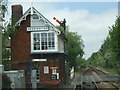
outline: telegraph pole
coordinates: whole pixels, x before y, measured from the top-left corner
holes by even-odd
[[[1,5],[2,1],[0,1],[0,66],[2,63],[2,32],[3,22],[2,18],[3,18],[2,12],[2,8]]]
[[[119,81],[118,79],[119,83],[118,85],[119,89],[120,90],[120,39],[118,39],[118,48],[117,53],[118,53],[117,57],[119,58],[117,58],[119,61],[119,67],[118,71],[119,79],[118,77]],[[118,23],[120,23],[120,0],[118,3]],[[120,32],[119,28],[118,29],[118,38],[120,36]],[[119,25],[118,27],[119,27],[120,27]]]
[[[63,34],[65,38],[64,45],[64,51],[66,54],[66,40],[67,42],[66,35],[66,20],[64,18],[63,21],[60,21],[54,17],[52,18],[63,28],[64,32],[64,34]],[[67,78],[66,69],[64,69],[64,79],[65,85],[67,83],[67,79],[65,78]],[[63,62],[66,68],[66,63],[67,65],[66,60],[63,61],[65,62]],[[65,58],[66,58],[66,57],[65,56]]]
[[[2,28],[0,24],[0,64],[2,64]],[[1,24],[1,20],[0,22]]]
[[[4,28],[4,24],[3,26],[4,19],[3,19],[5,16],[6,11],[7,13],[7,0],[0,0],[0,64],[2,64],[2,31]]]
[[[2,31],[4,27],[3,24],[4,19],[3,18],[5,17],[5,13],[7,10],[7,6],[6,8],[7,4],[7,0],[0,0],[0,90],[2,89],[2,74],[4,70],[4,68],[2,64]]]
[[[1,7],[1,1],[0,3],[0,90],[2,89],[2,22],[3,24],[2,20]]]

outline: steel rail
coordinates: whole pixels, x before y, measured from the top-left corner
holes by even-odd
[[[97,84],[92,75],[92,72],[95,72],[97,75],[98,73],[98,75],[101,79],[102,80],[103,80],[99,75],[109,75],[110,77],[110,74],[103,71],[99,69],[97,69],[93,67],[89,67],[89,68],[85,70],[83,74],[84,76],[87,75],[91,75],[91,77],[97,89],[99,90],[99,88]],[[111,85],[116,89],[119,89],[119,87],[118,87],[111,82],[113,81],[108,81],[110,80],[106,81],[99,81],[102,83],[103,82],[107,83]],[[87,80],[87,77],[86,78]],[[84,84],[83,85],[84,87]]]
[[[97,90],[101,90],[99,88],[92,75],[91,74],[91,78],[92,78],[95,85],[97,89]]]
[[[89,75],[92,81],[91,80],[91,85],[92,87],[97,89],[98,90],[99,90],[99,88],[96,82],[95,81],[95,80],[92,75],[92,71],[93,71],[91,67],[89,68],[88,69],[84,71],[81,81],[82,82],[85,82],[83,80],[84,76]],[[82,89],[86,87],[87,86],[83,83],[82,84],[81,90],[84,90]],[[88,79],[88,77],[85,78]]]
[[[103,76],[105,73],[105,75],[109,75],[110,77],[110,74],[103,71],[99,69],[92,67],[94,72],[96,72],[99,76],[102,72]],[[111,82],[113,81],[108,81],[105,83],[109,82],[107,83],[109,84],[116,88],[117,89],[119,89],[119,87],[118,87]],[[116,75],[115,77],[117,77]],[[99,72],[100,72],[100,73],[99,74]],[[101,82],[102,82],[102,81],[101,80]],[[104,82],[104,81],[103,80],[103,82]]]

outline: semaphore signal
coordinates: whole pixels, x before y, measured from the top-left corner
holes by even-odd
[[[54,20],[61,25],[61,21],[60,21],[54,17],[53,18]]]
[[[56,22],[60,24],[60,27],[61,25],[64,29],[65,32],[66,26],[66,20],[65,19],[62,21],[60,21],[54,17],[53,18]]]

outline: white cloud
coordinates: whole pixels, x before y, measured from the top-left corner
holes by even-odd
[[[107,10],[109,11],[103,11],[103,12],[98,14],[94,14],[86,10],[83,10],[79,9],[81,10],[71,11],[70,9],[56,10],[55,9],[46,13],[50,13],[45,15],[50,19],[51,23],[52,21],[55,25],[56,22],[52,20],[52,16],[55,16],[61,20],[65,17],[67,21],[67,25],[69,25],[70,29],[70,31],[76,32],[81,35],[84,41],[85,47],[85,55],[86,53],[85,58],[86,58],[90,57],[91,54],[99,49],[101,44],[102,44],[104,40],[108,34],[109,27],[108,29],[108,27],[112,25],[114,23],[117,13],[117,9]]]
[[[17,1],[19,0],[8,0],[11,2],[31,2],[31,1],[38,2],[119,2],[119,0],[29,0],[29,1],[27,0]]]
[[[84,40],[85,48],[85,58],[88,58],[93,52],[98,50],[100,47],[100,46],[108,34],[108,26],[110,26],[114,23],[117,13],[117,9],[112,9],[105,11],[102,12],[97,14],[98,13],[92,13],[87,10],[83,9],[79,9],[75,10],[74,11],[69,8],[59,9],[55,9],[55,7],[53,7],[49,4],[45,4],[45,5],[38,3],[39,4],[34,4],[34,7],[41,13],[49,20],[53,23],[53,24],[58,25],[53,19],[53,17],[55,17],[59,19],[59,20],[63,20],[65,18],[67,22],[67,24],[69,27],[70,31],[75,32],[76,32],[81,35],[83,40]],[[26,5],[24,4],[26,3],[21,3],[24,7],[23,6],[24,10],[26,10],[30,7],[30,3]]]

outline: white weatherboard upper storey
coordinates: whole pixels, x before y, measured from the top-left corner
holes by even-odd
[[[31,53],[53,53],[57,52],[64,53],[63,41],[62,43],[61,39],[60,38],[60,43],[61,43],[63,44],[58,45],[58,35],[62,34],[61,33],[61,31],[56,28],[53,24],[40,13],[33,7],[32,7],[28,9],[16,23],[15,26],[20,26],[22,21],[26,20],[26,19],[29,14],[30,18],[30,27],[29,25],[26,29],[26,31],[30,32],[31,39],[30,44],[31,42]],[[33,38],[33,34],[37,33],[40,35],[42,34],[40,33],[54,33],[55,37],[54,38],[55,42],[54,40],[55,44],[55,49],[51,50],[46,49],[48,50],[39,49],[41,50],[34,50],[33,41],[34,43]],[[32,11],[32,15],[31,13]],[[41,36],[40,37],[41,39]],[[47,41],[48,43],[48,40]],[[41,44],[41,41],[40,42]],[[58,47],[59,46],[61,47]],[[60,48],[62,49],[59,49]]]
[[[23,14],[23,16],[16,22],[15,26],[20,26],[21,22],[24,20],[26,20],[26,17],[29,15],[31,15],[32,17],[31,12],[31,8],[32,8],[33,15],[35,14],[38,15],[39,19],[41,22],[40,22],[43,27],[43,24],[45,24],[45,25],[50,27],[50,30],[55,30],[58,34],[59,36],[61,34],[60,30],[59,30],[47,19],[39,12],[33,7],[30,8]],[[31,26],[34,26],[36,24],[33,25],[31,22]],[[31,20],[32,20],[32,19],[31,18]]]

